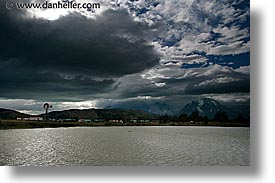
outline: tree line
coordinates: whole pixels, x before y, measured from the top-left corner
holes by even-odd
[[[228,123],[237,123],[242,124],[249,127],[250,119],[239,113],[235,118],[232,118],[230,119],[227,113],[223,111],[217,111],[213,117],[214,118],[209,118],[208,116],[204,115],[200,115],[200,113],[196,110],[197,111],[193,111],[190,115],[184,114],[182,114],[178,116],[171,116],[165,115],[160,117],[160,122],[164,123],[171,122],[177,122],[175,121],[182,122],[187,122],[191,123],[202,122],[208,123],[206,122],[211,122]]]

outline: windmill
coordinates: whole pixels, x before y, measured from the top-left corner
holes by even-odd
[[[52,105],[49,105],[49,103],[45,103],[43,106],[43,107],[45,111],[45,119],[47,119],[47,116],[49,108],[52,108]]]

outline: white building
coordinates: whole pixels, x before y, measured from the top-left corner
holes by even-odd
[[[29,120],[32,121],[42,121],[43,119],[43,117],[30,117]]]
[[[82,122],[91,122],[93,120],[89,119],[80,119],[77,121]]]
[[[42,121],[43,119],[43,117],[30,117],[28,118],[17,118],[17,120],[31,121]]]

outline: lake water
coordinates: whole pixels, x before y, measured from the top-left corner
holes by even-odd
[[[178,166],[199,165],[218,165],[222,166],[233,165],[249,165],[250,161],[250,157],[249,128],[198,127],[74,127],[72,128],[36,129],[0,130],[0,165],[36,165],[40,166],[49,165],[104,165],[108,166],[113,165],[144,165],[157,166],[174,165]]]

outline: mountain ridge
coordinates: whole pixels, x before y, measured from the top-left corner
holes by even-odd
[[[219,111],[225,112],[232,118],[236,117],[238,113],[231,110],[231,109],[227,108],[214,99],[206,98],[200,98],[202,99],[192,101],[186,104],[183,108],[179,108],[178,112],[173,111],[171,107],[167,104],[163,102],[157,102],[152,105],[148,108],[143,110],[135,109],[123,109],[117,108],[97,109],[93,108],[87,109],[70,109],[59,111],[53,111],[49,112],[47,118],[60,119],[86,119],[84,118],[93,119],[113,119],[128,118],[126,119],[149,118],[147,119],[157,118],[161,116],[178,116],[182,114],[190,115],[197,110],[201,116],[206,116],[210,119],[213,119],[214,115]],[[15,110],[10,109],[6,109],[0,108],[0,119],[12,119],[36,116],[45,117],[44,113],[37,115],[33,115],[21,113]]]
[[[205,116],[206,116],[211,119],[215,117],[214,116],[218,111],[222,111],[227,113],[228,114],[230,118],[232,118],[236,117],[237,113],[219,103],[219,102],[213,99],[209,98],[201,98],[201,99],[194,101],[191,102],[187,104],[180,110],[180,114],[184,114],[191,115],[192,113],[193,112],[198,111],[200,115]]]

